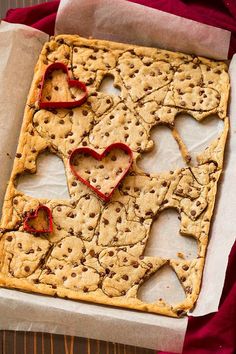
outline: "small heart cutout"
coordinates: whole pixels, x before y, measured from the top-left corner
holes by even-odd
[[[70,108],[77,107],[81,105],[87,100],[88,94],[86,85],[84,83],[77,80],[70,79],[68,69],[66,65],[60,62],[55,62],[47,67],[44,74],[41,84],[41,87],[39,97],[39,105],[40,109],[55,108]],[[60,71],[66,74],[66,78],[63,78]],[[67,97],[66,101],[64,101],[64,97]]]
[[[17,184],[16,189],[28,196],[38,199],[60,199],[69,200],[70,196],[68,190],[64,165],[62,160],[56,155],[46,150],[39,154],[36,161],[37,169],[35,174],[29,173],[22,173],[16,181]]]
[[[101,83],[99,87],[99,92],[103,93],[107,95],[110,95],[119,96],[121,93],[120,87],[119,89],[117,85],[115,85],[114,80],[114,76],[110,75],[105,75],[101,82]]]
[[[216,115],[210,115],[203,120],[202,121],[198,121],[191,116],[185,113],[184,113],[177,116],[175,123],[175,127],[180,135],[182,140],[187,148],[188,152],[191,157],[192,164],[195,166],[197,165],[197,156],[202,153],[207,148],[222,134],[224,128],[224,124],[222,120]]]
[[[115,143],[110,145],[100,154],[90,148],[84,147],[75,149],[71,154],[69,160],[71,171],[79,180],[91,189],[104,201],[109,201],[113,193],[128,172],[132,164],[133,156],[131,149],[126,145],[122,143]]]
[[[35,211],[31,212],[29,212],[24,221],[24,230],[29,232],[36,233],[49,233],[53,231],[53,223],[51,210],[46,206],[44,205],[40,205]]]

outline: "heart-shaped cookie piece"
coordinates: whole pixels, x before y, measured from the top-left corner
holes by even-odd
[[[74,80],[69,77],[68,69],[66,65],[60,62],[55,62],[47,67],[42,80],[41,85],[39,96],[39,106],[41,109],[54,108],[71,108],[79,106],[83,104],[87,100],[88,94],[86,86],[84,83],[78,80]],[[63,75],[64,72],[67,75]]]
[[[77,178],[91,189],[104,201],[109,201],[113,193],[128,172],[132,164],[133,156],[131,149],[126,144],[120,143],[115,143],[110,145],[104,150],[102,154],[97,153],[95,150],[87,147],[81,147],[74,150],[71,154],[69,160],[71,171]]]
[[[53,231],[53,226],[52,215],[51,211],[48,207],[44,205],[40,205],[37,209],[33,211],[28,213],[25,219],[23,224],[24,230],[33,233],[49,233]]]

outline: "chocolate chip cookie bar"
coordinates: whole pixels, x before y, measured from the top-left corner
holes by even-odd
[[[36,66],[26,106],[16,155],[4,202],[1,224],[0,255],[0,286],[54,296],[132,309],[177,317],[183,316],[193,308],[199,294],[218,182],[222,171],[224,152],[228,130],[227,104],[229,92],[229,78],[226,64],[200,57],[153,48],[149,48],[100,40],[82,38],[76,35],[61,35],[50,39],[44,46]],[[37,173],[37,157],[46,150],[62,159],[66,174],[70,200],[35,199],[17,190],[17,178],[24,173]],[[196,239],[198,247],[197,258],[189,259],[182,253],[173,258],[145,255],[145,250],[153,223],[168,208],[174,209],[179,215],[181,236]],[[152,128],[158,125],[166,125],[176,138],[187,167],[170,171],[148,174],[138,166],[138,160],[155,146],[150,134]],[[215,113],[223,122],[224,128],[219,137],[211,142],[208,147],[197,156],[197,163],[192,162],[190,153],[175,128],[175,117],[182,112],[187,113],[200,123],[207,117]],[[164,298],[148,303],[141,300],[139,296],[140,287],[164,266],[169,267],[176,275],[187,297],[181,303],[169,303]],[[75,162],[71,157],[76,149],[89,148],[101,156],[106,148],[116,143],[122,143],[132,151],[132,162],[129,166],[126,154],[117,148],[100,160],[85,153],[76,157]],[[121,90],[119,96],[99,91],[101,83],[108,76],[113,77],[115,86]],[[61,63],[67,68],[67,72],[56,65],[44,81],[46,69],[54,63]],[[108,200],[101,199],[98,190],[108,194],[112,191]],[[76,101],[86,96],[84,103],[76,105]]]

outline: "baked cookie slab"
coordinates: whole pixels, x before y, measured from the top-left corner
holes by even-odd
[[[122,307],[177,317],[183,316],[193,308],[199,294],[212,216],[216,197],[218,181],[222,172],[224,151],[228,129],[227,104],[229,92],[229,78],[226,64],[199,57],[157,49],[84,38],[74,35],[59,35],[44,45],[36,67],[25,110],[22,128],[12,172],[6,193],[1,222],[0,257],[0,286],[66,298]],[[81,147],[88,147],[100,154],[110,145],[118,142],[125,144],[132,150],[133,162],[126,176],[122,179],[109,200],[105,202],[72,173],[70,159],[72,151]],[[17,178],[24,173],[35,173],[37,169],[37,156],[47,150],[60,157],[64,163],[70,199],[66,200],[35,199],[17,190]],[[181,236],[195,238],[198,246],[198,257],[190,260],[183,254],[176,254],[176,258],[145,257],[145,250],[153,223],[164,210],[174,208],[179,214]],[[150,137],[150,130],[157,125],[167,125],[176,139],[187,168],[148,175],[138,167],[137,162],[154,144]],[[215,140],[198,156],[195,165],[191,160],[191,156],[175,128],[175,117],[182,112],[187,113],[200,122],[209,115],[216,114],[224,123],[224,128],[220,136]],[[90,156],[78,157],[76,164],[77,172],[97,189],[108,193],[114,186],[127,161],[126,156],[115,149],[104,161],[96,161]],[[139,290],[142,284],[164,266],[170,267],[176,274],[184,290],[186,297],[181,303],[170,304],[162,298],[148,304],[139,299]],[[80,98],[80,91],[68,84],[66,73],[55,69],[43,84],[42,79],[48,66],[57,62],[63,63],[68,69],[70,79],[85,83],[88,94],[87,101],[77,107],[40,109],[39,93],[45,102],[73,102]],[[114,85],[120,89],[120,96],[100,92],[99,87],[106,76],[114,76]],[[48,215],[41,213],[39,219],[35,213],[43,204],[50,210],[53,227],[52,232],[47,232]],[[32,232],[24,226],[26,218],[35,219],[31,222]]]

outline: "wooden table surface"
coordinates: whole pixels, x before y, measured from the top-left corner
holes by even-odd
[[[0,354],[155,354],[156,352],[148,349],[132,347],[131,346],[94,340],[77,337],[73,337],[60,335],[54,335],[46,333],[25,332],[7,331],[0,331]]]

